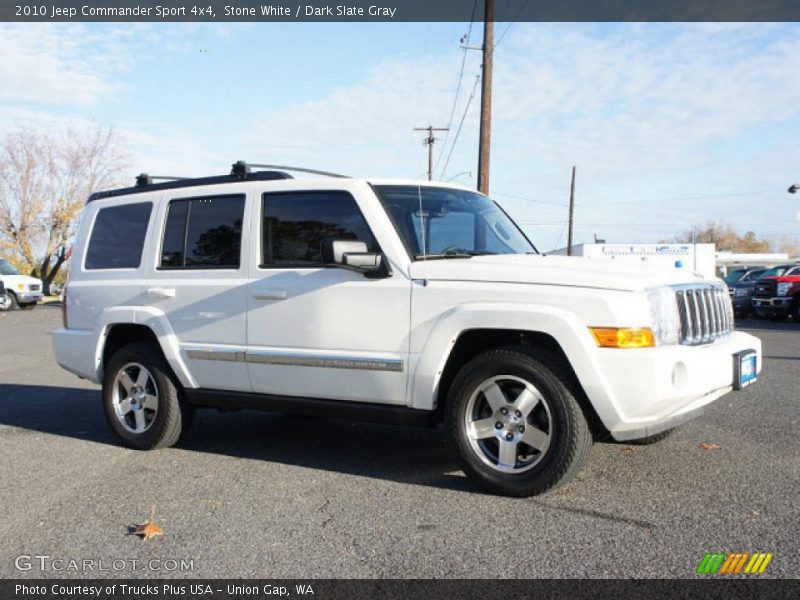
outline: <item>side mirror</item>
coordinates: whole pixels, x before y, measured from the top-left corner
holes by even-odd
[[[369,253],[366,243],[359,241],[326,239],[322,241],[321,251],[323,264],[333,265],[371,275],[377,274],[383,270],[383,257],[381,253]]]

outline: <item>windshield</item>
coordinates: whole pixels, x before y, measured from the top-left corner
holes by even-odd
[[[521,254],[535,252],[535,248],[505,212],[489,198],[478,193],[458,189],[420,186],[374,186],[378,195],[410,254],[416,259],[425,258],[465,257],[488,254]]]
[[[738,282],[743,276],[747,272],[744,270],[734,270],[726,275],[724,279],[725,283],[732,284]]]
[[[6,261],[0,258],[0,274],[5,275],[19,275],[18,271],[10,264]]]
[[[765,273],[766,269],[760,269],[758,270],[750,271],[745,274],[739,282],[748,282],[753,281],[758,279]]]
[[[770,269],[761,274],[761,276],[757,279],[763,279],[771,277],[778,277],[783,275],[787,271],[787,267],[776,267],[771,269]]]

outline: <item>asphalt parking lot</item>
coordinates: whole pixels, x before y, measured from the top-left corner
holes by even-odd
[[[86,576],[181,577],[416,577],[691,577],[706,551],[762,551],[776,554],[763,577],[797,577],[800,572],[800,443],[800,324],[747,321],[739,325],[764,340],[765,370],[757,385],[712,404],[704,417],[687,424],[664,442],[645,448],[606,443],[595,445],[586,469],[573,482],[542,498],[516,500],[481,494],[451,462],[441,431],[358,424],[322,419],[294,419],[265,413],[201,411],[182,447],[146,453],[120,448],[104,422],[97,388],[59,369],[52,356],[49,333],[61,323],[57,306],[41,306],[30,312],[0,313],[0,514],[0,577]],[[68,560],[126,561],[124,569],[91,573],[32,569],[21,572],[14,566],[19,555],[42,555]],[[148,518],[152,506],[165,535],[146,542],[128,534],[129,527]],[[192,560],[192,571],[164,571],[170,560]],[[151,571],[142,568],[152,559],[162,560]],[[719,449],[703,450],[700,443],[717,444]]]

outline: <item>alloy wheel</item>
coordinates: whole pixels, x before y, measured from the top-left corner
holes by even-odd
[[[140,434],[148,430],[152,425],[158,412],[159,400],[158,390],[154,377],[146,367],[138,363],[128,363],[118,370],[113,384],[112,399],[115,414],[121,425],[127,430],[133,433]]]
[[[544,395],[530,382],[518,377],[509,375],[499,375],[487,379],[476,388],[469,400],[465,413],[465,429],[471,448],[483,462],[497,471],[514,474],[527,471],[539,464],[546,454],[552,440],[553,426],[550,407]]]

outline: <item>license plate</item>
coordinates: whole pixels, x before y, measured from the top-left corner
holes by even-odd
[[[734,355],[734,363],[735,377],[734,386],[738,391],[757,381],[757,354],[753,351],[746,351]]]

